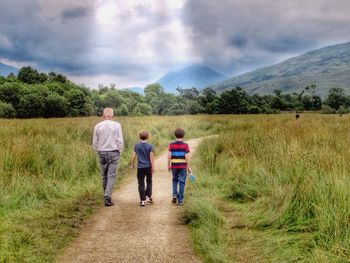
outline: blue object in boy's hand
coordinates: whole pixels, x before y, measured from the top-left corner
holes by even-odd
[[[190,176],[190,182],[194,182],[195,181],[195,177],[192,173],[188,176]]]

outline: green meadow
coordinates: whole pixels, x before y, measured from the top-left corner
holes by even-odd
[[[93,126],[101,119],[97,117],[83,118],[13,120],[0,120],[0,262],[52,262],[63,247],[79,233],[79,228],[95,208],[102,205],[102,196],[97,157],[91,148]],[[155,145],[157,151],[164,150],[166,145],[171,141],[174,128],[182,126],[186,129],[190,137],[199,137],[207,134],[209,129],[214,129],[216,124],[204,116],[194,117],[185,117],[138,117],[118,118],[122,125],[125,143],[125,149],[122,155],[119,172],[119,179],[129,171],[129,160],[133,145],[138,139],[138,131],[145,129],[149,131],[151,135],[150,141]]]
[[[297,121],[289,115],[269,116],[233,116],[228,119],[218,138],[208,140],[201,145],[194,160],[198,179],[196,183],[191,185],[189,203],[184,217],[186,222],[191,225],[196,250],[208,262],[350,262],[350,256],[350,137],[350,116],[328,116],[311,114],[305,115]]]
[[[184,217],[184,222],[190,226],[196,252],[207,262],[350,262],[350,194],[349,190],[350,180],[350,117],[346,116],[308,114],[295,121],[293,114],[274,115],[224,115],[220,116],[132,117],[116,118],[122,125],[126,148],[123,153],[118,176],[120,180],[130,171],[128,164],[133,144],[138,140],[137,133],[144,128],[152,134],[150,140],[156,147],[156,152],[163,150],[172,138],[173,130],[179,126],[187,130],[186,138],[195,138],[213,134],[220,135],[206,140],[200,146],[193,159],[193,166],[197,181],[188,184]],[[80,118],[15,120],[0,120],[0,262],[53,262],[62,249],[78,234],[82,225],[95,209],[102,205],[102,196],[97,158],[91,148],[92,129],[100,119],[96,117]]]

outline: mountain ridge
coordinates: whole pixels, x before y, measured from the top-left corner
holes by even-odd
[[[163,75],[163,76],[155,82],[158,83],[164,88],[166,92],[170,92],[175,93],[177,87],[188,88],[196,87],[196,88],[200,89],[217,82],[226,78],[224,75],[205,65],[193,64],[195,65],[190,65],[176,70],[172,70]]]
[[[19,73],[18,72],[18,69],[14,67],[10,66],[6,64],[0,63],[0,76],[4,76],[4,77],[8,76],[11,72],[15,74]]]
[[[328,46],[307,52],[303,54],[287,59],[277,64],[261,68],[236,76],[227,79],[210,86],[219,92],[238,86],[244,89],[249,93],[267,94],[271,94],[274,90],[279,89],[285,92],[299,92],[311,83],[315,83],[319,88],[317,95],[325,96],[329,89],[333,87],[341,87],[350,92],[350,42]]]

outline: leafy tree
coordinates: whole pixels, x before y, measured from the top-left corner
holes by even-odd
[[[197,99],[199,95],[199,91],[194,87],[188,89],[184,89],[180,87],[176,88],[176,89],[182,97],[188,100],[195,100]]]
[[[126,105],[124,104],[123,104],[117,108],[116,111],[115,111],[118,116],[127,116],[129,115],[129,111]]]
[[[259,107],[255,105],[252,105],[248,107],[248,112],[252,114],[258,114],[262,112],[262,109]]]
[[[94,101],[90,98],[92,97],[87,96],[86,99],[86,101],[83,109],[83,113],[80,115],[85,116],[87,116],[96,115],[98,111],[98,109],[94,103]]]
[[[48,80],[48,75],[47,75],[44,73],[40,73],[39,76],[39,81],[37,82],[42,83],[43,83]]]
[[[219,100],[218,107],[219,113],[228,114],[235,114],[248,113],[249,111],[249,97],[245,91],[241,88],[240,87],[236,87],[235,89],[224,91],[221,95]]]
[[[13,107],[17,108],[20,101],[22,94],[23,96],[24,89],[23,84],[22,84],[15,82],[8,82],[1,85],[0,86],[0,101],[2,101],[10,104],[14,106]]]
[[[171,108],[174,101],[173,99],[174,95],[168,94],[165,93],[163,87],[157,83],[153,84],[151,84],[147,86],[144,90],[145,94],[145,101],[152,107],[153,113],[154,114],[159,115],[163,115]]]
[[[150,96],[160,96],[165,93],[164,90],[164,89],[161,85],[157,83],[152,83],[154,84],[147,85],[144,90],[144,91],[146,98]]]
[[[152,110],[151,106],[145,103],[139,103],[134,109],[132,113],[132,115],[139,116],[150,115],[152,114]]]
[[[47,118],[50,117],[64,117],[68,115],[68,111],[69,105],[68,100],[64,97],[56,93],[52,93],[46,98],[45,103],[45,110],[43,116]]]
[[[317,85],[313,84],[310,85],[305,87],[305,90],[309,92],[311,95],[311,109],[314,110],[314,101],[315,93],[316,93],[318,89]]]
[[[314,96],[313,100],[313,104],[312,102],[312,98],[309,96],[306,96],[302,97],[302,105],[304,110],[320,110],[322,105],[322,100],[320,96]]]
[[[289,108],[286,100],[284,96],[282,96],[282,94],[281,90],[274,90],[273,93],[275,94],[275,98],[274,96],[271,105],[271,107],[274,109],[287,110]]]
[[[56,82],[50,82],[45,85],[47,86],[49,91],[53,93],[57,93],[58,95],[63,96],[65,92],[69,90],[70,89],[60,83]]]
[[[38,95],[40,94],[34,93],[30,93],[25,95],[21,98],[17,111],[18,115],[18,117],[23,118],[36,118],[41,117],[44,115],[45,109],[45,97]]]
[[[15,74],[11,72],[7,77],[7,80],[11,82],[16,81],[17,78]]]
[[[333,114],[337,111],[336,110],[327,105],[322,105],[321,109],[321,113],[326,114]]]
[[[50,82],[54,82],[65,83],[67,82],[67,77],[62,74],[59,74],[55,72],[50,72],[48,75],[48,79]]]
[[[217,97],[216,92],[214,89],[210,88],[205,88],[202,93],[202,96],[199,97],[199,102],[200,104],[203,108],[203,112],[208,114],[212,114],[217,113],[217,110],[219,98]]]
[[[27,66],[29,67],[22,67],[19,71],[17,77],[17,79],[24,83],[32,84],[41,83],[42,79],[39,72],[35,69],[31,68],[33,67]]]
[[[108,90],[107,92],[102,95],[101,100],[102,106],[105,107],[117,108],[121,106],[124,102],[124,100],[123,98],[117,91],[113,90]]]
[[[347,101],[347,96],[346,98],[345,91],[341,88],[331,88],[325,101],[325,104],[336,110],[342,105],[346,105]]]
[[[0,118],[14,118],[16,115],[16,111],[13,106],[9,103],[7,103],[0,101]]]
[[[179,92],[183,106],[183,114],[196,114],[202,112],[204,110],[200,103],[199,92],[196,88],[193,87],[188,89],[184,89],[180,87],[179,86],[176,90]]]
[[[337,113],[340,114],[341,117],[344,113],[345,114],[349,113],[349,109],[347,108],[343,105],[341,105],[338,110]]]
[[[64,97],[68,100],[69,106],[69,115],[72,116],[78,116],[85,115],[84,108],[85,108],[86,98],[85,94],[80,90],[78,89],[72,89],[66,92],[65,91]]]

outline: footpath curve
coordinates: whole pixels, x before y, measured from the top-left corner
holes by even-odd
[[[92,263],[121,262],[134,263],[148,262],[157,263],[186,262],[201,262],[195,255],[191,243],[188,228],[181,221],[181,214],[184,208],[171,203],[171,177],[167,170],[167,151],[159,154],[155,161],[156,171],[153,178],[153,194],[154,204],[140,207],[138,194],[136,174],[128,177],[113,194],[114,207],[102,207],[93,214],[81,231],[80,235],[64,252],[57,262],[63,263]],[[191,154],[195,151],[202,138],[185,141],[190,145]]]

